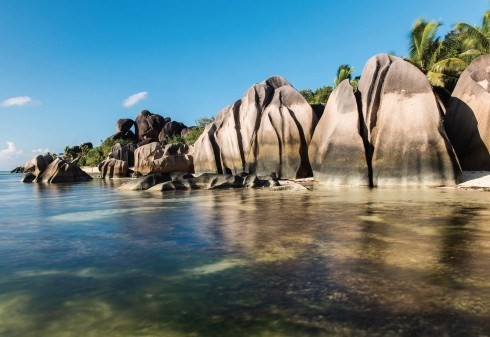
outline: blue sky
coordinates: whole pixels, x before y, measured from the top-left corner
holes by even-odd
[[[490,5],[488,0],[386,1],[291,1],[287,0],[145,1],[72,0],[68,1],[2,0],[0,6],[0,170],[6,170],[22,164],[36,153],[45,151],[60,152],[66,146],[91,141],[96,145],[113,133],[116,120],[125,117],[134,118],[143,108],[192,126],[194,120],[215,115],[223,107],[240,98],[249,86],[275,74],[284,75],[297,89],[312,88],[332,84],[337,66],[346,63],[351,64],[359,75],[366,60],[377,53],[388,52],[406,55],[410,27],[417,18],[440,20],[445,24],[440,31],[442,35],[457,21],[479,24],[483,13]],[[131,95],[137,95],[131,107],[123,103]]]

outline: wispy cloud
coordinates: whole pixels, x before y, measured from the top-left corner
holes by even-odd
[[[22,154],[23,152],[22,150],[18,150],[15,145],[14,142],[8,141],[6,143],[8,148],[0,149],[0,159],[6,159],[16,157]]]
[[[141,91],[143,92],[139,92],[130,96],[123,101],[123,105],[125,108],[129,108],[135,105],[139,102],[147,98],[148,96],[148,92],[146,91]]]
[[[35,100],[28,96],[20,96],[16,97],[13,97],[6,99],[0,103],[0,106],[7,108],[17,106],[24,106],[29,105],[40,104],[41,102],[37,100]]]
[[[34,149],[30,152],[37,154],[45,154],[49,152],[49,149],[47,148],[43,149],[39,148],[40,149]]]

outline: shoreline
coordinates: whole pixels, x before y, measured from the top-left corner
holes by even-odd
[[[460,183],[454,186],[446,187],[441,188],[453,188],[458,189],[469,190],[490,191],[490,171],[463,171],[462,174]],[[101,179],[101,173],[97,167],[87,167],[85,166],[80,168],[94,178]],[[290,180],[285,181],[291,181],[303,185],[309,186],[315,183],[314,178],[310,177],[311,178],[305,178]],[[120,181],[130,181],[136,178],[127,178],[110,178]]]

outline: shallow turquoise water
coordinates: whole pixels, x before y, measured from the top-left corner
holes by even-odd
[[[490,336],[490,193],[452,190],[322,189],[306,192],[275,192],[264,190],[241,190],[152,193],[115,191],[116,182],[95,181],[83,184],[63,185],[20,184],[20,175],[0,174],[0,336],[331,336]]]

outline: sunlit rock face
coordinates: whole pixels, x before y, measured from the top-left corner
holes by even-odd
[[[334,90],[329,99],[324,112],[315,130],[309,149],[309,156],[314,177],[323,183],[334,185],[369,185],[369,172],[365,154],[365,146],[360,133],[360,119],[355,95],[349,81],[345,80]]]
[[[157,140],[160,132],[165,124],[165,120],[162,116],[157,114],[153,114],[147,110],[142,110],[138,115],[135,120],[136,135],[139,141],[148,140]]]
[[[92,179],[89,175],[82,170],[76,165],[59,158],[57,158],[47,166],[46,169],[39,174],[34,181],[38,183],[52,183],[75,182],[81,182],[88,181]]]
[[[27,173],[30,172],[34,173],[37,176],[40,172],[44,171],[49,164],[53,162],[53,158],[50,154],[47,154],[43,155],[39,155],[34,157],[25,164],[24,163],[23,172]]]
[[[295,90],[285,79],[279,76],[275,76],[249,88],[242,99],[223,109],[218,115],[213,123],[207,126],[205,131],[195,143],[195,166],[196,174],[205,173],[222,173],[237,174],[243,172],[265,175],[276,173],[279,178],[299,178],[311,175],[311,170],[308,158],[308,147],[317,122],[317,118],[312,109],[300,93]]]
[[[187,145],[179,143],[171,144],[164,146],[160,143],[156,142],[152,142],[152,143],[138,147],[134,153],[135,164],[134,165],[134,171],[144,175],[155,173],[180,172],[187,172],[192,173],[194,169],[193,164],[193,157],[189,153],[189,148]]]
[[[128,161],[119,160],[112,158],[108,158],[99,164],[98,168],[101,173],[102,178],[123,178],[128,176]]]
[[[490,79],[490,55],[483,55],[474,60],[461,75],[449,101],[445,121],[445,128],[457,154],[463,170],[490,170],[490,89],[489,85]]]
[[[369,142],[369,154],[372,154],[371,162],[372,170],[372,185],[377,186],[448,186],[455,185],[459,174],[459,169],[453,149],[444,131],[436,100],[429,82],[422,72],[406,61],[386,56],[370,58],[365,68],[369,75],[373,67],[377,69],[374,76],[361,76],[359,90],[363,101],[362,105],[366,110],[362,113],[367,124],[365,136]],[[372,83],[364,83],[371,78]]]
[[[385,54],[375,56],[368,61],[363,71],[357,93],[353,93],[347,81],[335,89],[330,98],[313,137],[309,152],[315,178],[320,182],[328,184],[386,186],[451,186],[456,184],[460,171],[455,154],[442,126],[442,121],[434,94],[428,80],[420,70],[400,58]]]

